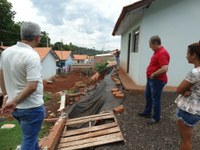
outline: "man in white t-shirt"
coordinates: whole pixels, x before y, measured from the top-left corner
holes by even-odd
[[[22,141],[21,150],[39,150],[38,141],[38,137],[45,114],[44,104],[43,97],[43,85],[41,71],[41,65],[40,58],[37,52],[33,48],[39,44],[41,37],[41,30],[38,24],[30,22],[23,22],[21,26],[21,42],[17,42],[17,44],[4,50],[1,55],[0,68],[0,83],[2,91],[3,96],[8,98],[5,104],[0,111],[6,113],[11,113],[19,122],[20,126],[22,130]]]

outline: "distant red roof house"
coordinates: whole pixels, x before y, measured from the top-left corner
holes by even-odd
[[[41,61],[43,61],[43,59],[49,54],[47,53],[51,53],[56,59],[59,59],[58,55],[53,51],[51,47],[35,47],[34,49],[37,51],[40,57]]]
[[[42,66],[42,73],[43,79],[47,79],[54,76],[55,74],[56,76],[56,60],[60,59],[59,58],[57,54],[53,51],[51,47],[35,47],[34,49],[37,51],[40,57]]]
[[[95,63],[98,63],[110,60],[115,60],[114,55],[112,52],[111,53],[105,54],[99,54],[94,57]]]
[[[84,60],[88,59],[88,56],[86,55],[72,55],[74,56],[73,60]]]
[[[73,55],[73,62],[82,64],[87,63],[88,57],[87,55]]]
[[[55,50],[54,52],[57,54],[60,60],[66,60],[70,57],[71,53],[71,51],[61,51]]]
[[[55,50],[55,53],[58,55],[59,59],[58,61],[57,59],[56,65],[57,63],[57,67],[67,68],[71,66],[72,62],[72,58],[71,53],[72,55],[71,51],[65,51]]]

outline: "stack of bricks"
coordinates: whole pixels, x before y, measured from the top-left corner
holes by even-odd
[[[116,98],[123,98],[124,96],[124,94],[117,88],[112,88],[112,90],[111,90],[113,94]],[[124,112],[124,107],[125,106],[121,105],[120,106],[113,108],[113,112],[115,113],[119,113]]]
[[[111,79],[116,82],[118,79],[116,77],[112,76],[111,75]]]
[[[123,92],[118,89],[118,88],[114,88],[111,90],[113,94],[116,98],[124,98],[124,94],[122,93]]]
[[[119,79],[116,77],[111,77],[112,80],[118,85],[122,84],[121,83],[120,79]]]

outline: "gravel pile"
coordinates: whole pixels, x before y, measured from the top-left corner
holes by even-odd
[[[124,105],[125,111],[117,116],[118,121],[119,123],[126,142],[121,142],[104,145],[93,148],[96,150],[178,150],[179,146],[180,140],[176,123],[176,105],[174,104],[174,100],[177,96],[177,94],[173,92],[164,92],[162,96],[162,117],[159,123],[151,125],[146,124],[147,119],[138,117],[137,114],[138,112],[142,112],[144,107],[145,101],[143,93],[136,93],[138,94],[130,93],[126,93],[125,98],[122,104]],[[193,145],[193,150],[200,150],[200,124],[194,128]]]

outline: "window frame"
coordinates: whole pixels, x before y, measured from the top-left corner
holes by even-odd
[[[139,31],[140,28],[139,27],[137,28],[136,29],[132,31],[132,52],[134,53],[138,53],[139,51],[139,44],[140,30]]]

